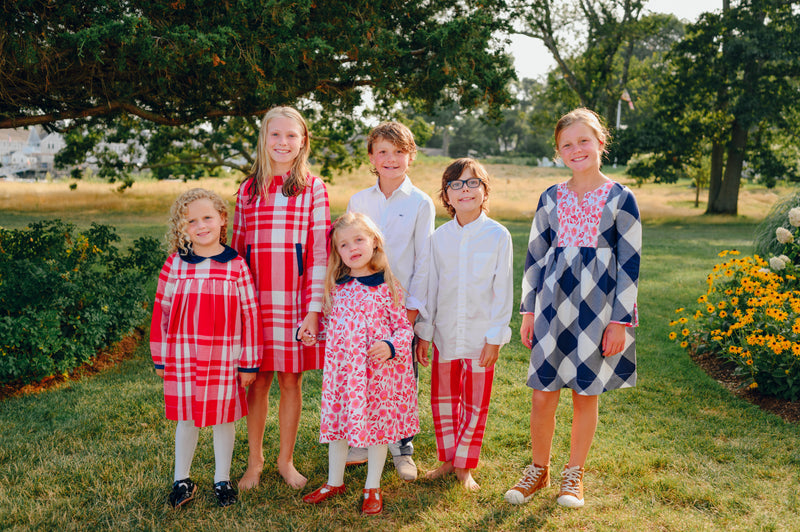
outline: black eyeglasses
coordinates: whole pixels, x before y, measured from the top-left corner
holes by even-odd
[[[470,189],[478,188],[482,183],[481,179],[477,178],[470,178],[466,180],[455,180],[448,182],[447,187],[453,190],[458,190],[462,189],[465,184]]]

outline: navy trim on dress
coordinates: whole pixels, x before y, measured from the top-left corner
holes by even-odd
[[[225,245],[223,251],[218,255],[210,257],[204,257],[196,255],[193,251],[185,254],[183,253],[179,253],[180,258],[186,262],[192,264],[198,264],[209,258],[221,263],[226,263],[236,258],[238,254],[234,249],[226,245]]]
[[[366,276],[354,277],[346,275],[336,280],[336,284],[341,285],[345,284],[354,279],[358,281],[362,284],[369,287],[374,287],[379,286],[385,282],[384,277],[384,271],[380,271]]]

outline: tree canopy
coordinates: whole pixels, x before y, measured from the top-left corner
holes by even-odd
[[[202,124],[228,128],[233,116],[248,120],[275,105],[295,105],[316,114],[318,134],[342,138],[352,135],[366,100],[385,112],[400,102],[411,102],[428,109],[454,102],[465,109],[484,106],[496,114],[509,99],[506,84],[514,75],[511,62],[494,38],[505,23],[498,16],[502,2],[491,0],[434,0],[425,2],[362,0],[320,2],[316,0],[147,1],[69,0],[54,2],[22,0],[2,5],[0,39],[0,128],[39,124],[76,129],[110,125],[115,131],[146,130],[150,139],[157,127],[180,129],[156,131],[162,138],[191,131],[200,134]]]

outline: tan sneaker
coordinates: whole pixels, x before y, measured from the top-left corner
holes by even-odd
[[[561,474],[562,480],[561,486],[557,502],[559,505],[572,508],[576,508],[584,506],[584,493],[582,481],[584,470],[581,466],[574,466],[570,468],[565,466]]]
[[[408,482],[416,480],[418,475],[417,466],[410,455],[399,455],[397,456],[393,456],[393,462],[399,477],[403,480]]]
[[[527,503],[537,491],[550,486],[549,466],[539,466],[535,464],[531,464],[525,468],[523,476],[517,484],[505,493],[504,499],[511,504],[520,504]]]

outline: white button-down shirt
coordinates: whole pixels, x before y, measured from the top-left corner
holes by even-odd
[[[351,197],[346,211],[363,213],[371,218],[379,228],[384,236],[389,265],[393,273],[406,291],[406,308],[420,311],[420,315],[425,315],[428,286],[428,278],[430,247],[430,238],[434,230],[435,209],[430,197],[411,183],[407,175],[402,183],[389,198],[385,197],[378,184],[358,192]]]
[[[431,262],[427,310],[428,318],[417,322],[415,332],[422,339],[434,342],[442,358],[446,360],[465,359],[478,359],[485,344],[504,345],[511,340],[510,322],[513,303],[512,242],[510,234],[505,227],[481,213],[479,218],[463,227],[454,219],[438,228],[431,239]]]

